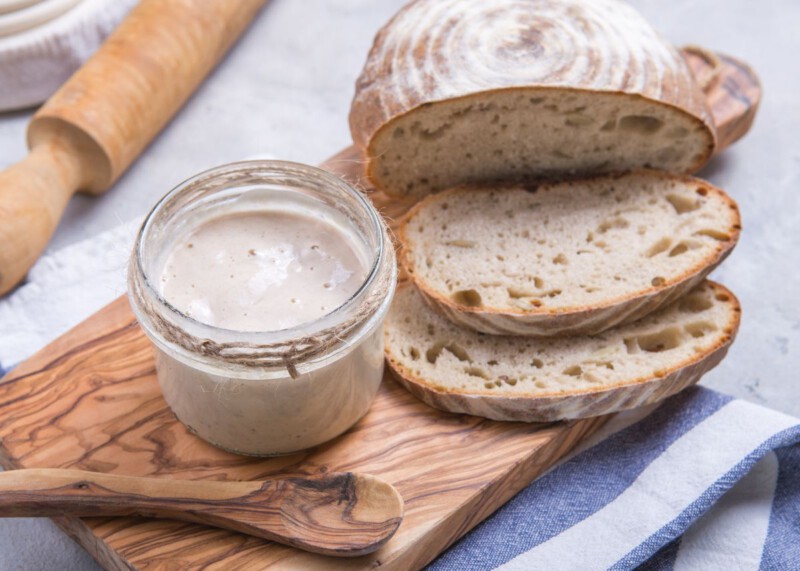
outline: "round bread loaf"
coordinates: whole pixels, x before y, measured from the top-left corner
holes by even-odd
[[[620,0],[416,0],[407,5],[379,32],[358,82],[349,118],[353,139],[367,159],[367,175],[375,187],[397,196],[420,196],[459,184],[608,172],[644,167],[680,172],[696,171],[712,155],[716,133],[704,97],[681,54],[659,36],[635,10]]]

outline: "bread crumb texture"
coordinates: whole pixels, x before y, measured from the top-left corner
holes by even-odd
[[[535,397],[589,393],[619,386],[662,378],[674,370],[691,365],[732,340],[738,326],[740,308],[737,300],[726,288],[706,281],[680,300],[640,320],[594,336],[541,339],[480,334],[458,327],[429,309],[416,289],[407,285],[399,289],[387,321],[385,332],[389,364],[400,376],[438,392],[509,397]]]
[[[644,171],[620,177],[605,177],[525,188],[460,188],[428,197],[413,210],[402,231],[405,263],[415,282],[438,300],[466,311],[479,310],[512,314],[541,313],[555,314],[590,307],[602,307],[664,288],[710,268],[735,245],[741,227],[736,203],[720,190],[698,179]]]

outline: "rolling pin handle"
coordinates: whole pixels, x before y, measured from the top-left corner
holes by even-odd
[[[73,156],[71,145],[57,138],[35,146],[25,159],[0,173],[0,295],[7,293],[21,280],[45,248],[56,227],[71,196],[82,185],[80,161]]]

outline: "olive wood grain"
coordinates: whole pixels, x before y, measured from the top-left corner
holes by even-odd
[[[61,469],[30,469],[0,472],[0,517],[77,516],[138,516],[173,519],[218,527],[293,546],[307,551],[335,556],[358,556],[373,552],[390,539],[402,521],[403,501],[397,491],[389,484],[373,476],[350,473],[328,473],[316,478],[285,478],[252,482],[187,481],[161,478],[146,478]]]
[[[175,520],[132,517],[53,517],[54,521],[76,539],[107,569],[290,569],[331,570],[382,569],[406,571],[419,569],[494,511],[605,422],[605,418],[546,425],[492,422],[481,418],[439,412],[416,399],[387,375],[368,414],[342,437],[308,452],[282,457],[261,459],[234,455],[215,448],[188,432],[164,403],[155,374],[151,345],[136,323],[126,299],[121,298],[13,370],[0,384],[0,463],[6,468],[64,468],[133,476],[200,481],[237,480],[252,481],[276,478],[316,477],[333,472],[366,472],[392,484],[404,499],[404,520],[393,537],[374,553],[353,558],[335,558],[220,529]]]
[[[759,78],[751,67],[739,59],[723,54],[717,53],[701,48],[689,46],[682,49],[682,53],[694,75],[704,86],[708,105],[711,112],[717,133],[717,143],[714,151],[717,155],[745,135],[751,127],[762,98],[762,91]]]
[[[99,194],[109,188],[169,120],[222,57],[267,0],[240,0],[232,3],[215,0],[142,0],[93,57],[56,92],[33,117],[28,129],[29,156],[0,174],[0,295],[6,293],[21,280],[46,246],[56,227],[70,197],[77,191]]]

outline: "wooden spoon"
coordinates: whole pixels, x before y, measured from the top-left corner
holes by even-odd
[[[137,516],[174,519],[209,525],[255,536],[321,554],[346,557],[371,553],[388,541],[400,525],[403,515],[403,500],[393,486],[373,476],[350,473],[332,473],[312,478],[288,478],[251,482],[227,481],[193,481],[125,476],[61,469],[28,469],[0,472],[0,517],[77,516]]]

